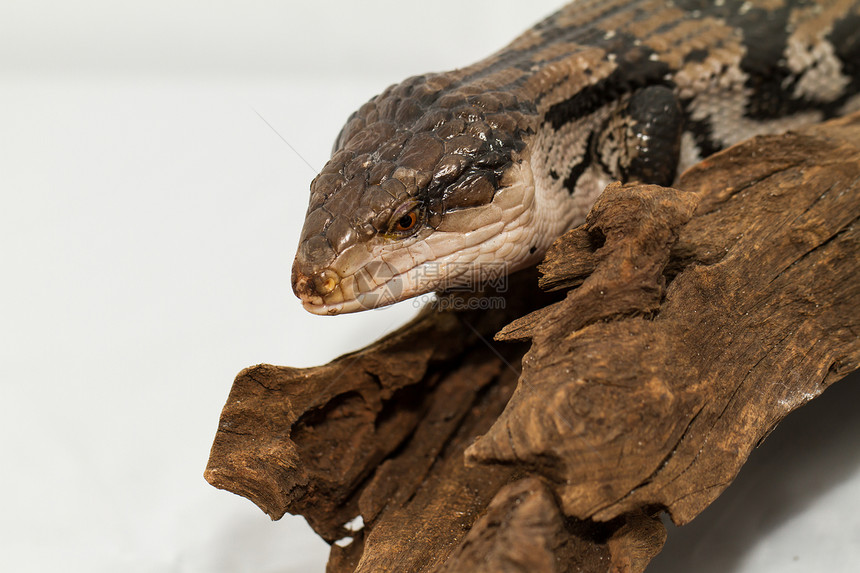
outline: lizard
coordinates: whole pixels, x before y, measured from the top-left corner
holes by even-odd
[[[379,307],[422,294],[483,282],[503,269],[506,274],[536,264],[556,237],[582,222],[598,195],[612,180],[671,185],[682,171],[717,151],[755,135],[783,132],[860,109],[860,0],[576,0],[540,22],[498,52],[473,65],[447,72],[417,75],[384,90],[351,115],[335,141],[330,160],[312,182],[309,204],[292,270],[292,287],[307,311],[325,316]]]

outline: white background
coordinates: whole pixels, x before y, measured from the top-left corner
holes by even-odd
[[[150,0],[138,3],[90,0],[76,2],[7,0],[0,5],[0,227],[0,453],[0,570],[7,572],[323,572],[328,547],[296,516],[272,523],[251,502],[211,487],[201,478],[220,412],[236,372],[258,362],[311,366],[361,346],[400,325],[415,311],[410,302],[388,310],[331,318],[305,314],[289,289],[289,270],[306,204],[308,183],[327,158],[330,146],[348,113],[387,85],[412,74],[467,65],[500,47],[557,6],[557,2],[470,1],[326,3]],[[859,380],[855,376],[790,418],[753,457],[735,485],[691,526],[674,531],[652,571],[849,571],[860,556]],[[313,166],[313,170],[257,116],[258,112]]]

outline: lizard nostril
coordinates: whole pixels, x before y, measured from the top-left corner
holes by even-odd
[[[315,272],[302,272],[298,260],[294,262],[292,270],[292,284],[293,290],[297,297],[304,300],[317,299],[327,296],[335,290],[340,283],[340,276],[330,268]]]
[[[314,289],[319,296],[326,296],[335,290],[340,282],[337,273],[327,269],[317,273],[313,277],[313,285]]]
[[[301,272],[294,266],[292,279],[293,289],[296,295],[302,299],[322,298],[332,293],[340,285],[340,278],[335,271],[327,269],[314,273],[308,276]]]

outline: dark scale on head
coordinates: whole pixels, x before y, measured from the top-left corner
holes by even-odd
[[[438,224],[444,212],[485,204],[492,200],[503,172],[512,163],[512,156],[524,146],[522,138],[532,127],[532,118],[520,110],[522,104],[511,94],[489,90],[481,85],[446,85],[450,80],[438,75],[416,76],[394,86],[372,99],[351,116],[336,141],[331,159],[311,184],[311,197],[293,276],[309,278],[325,269],[349,246],[377,235],[395,239]],[[313,288],[313,280],[303,280],[301,288]]]

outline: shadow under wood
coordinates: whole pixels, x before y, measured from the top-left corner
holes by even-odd
[[[664,508],[678,524],[686,523],[708,506],[733,480],[752,449],[786,414],[813,398],[860,363],[860,288],[855,279],[860,261],[860,115],[795,134],[757,138],[712,157],[685,174],[676,188],[610,185],[581,226],[559,239],[546,256],[541,284],[559,291],[553,296],[542,295],[529,272],[511,279],[506,308],[483,312],[425,312],[413,322],[367,348],[317,368],[299,369],[262,365],[240,372],[225,406],[205,476],[213,485],[247,496],[275,519],[287,512],[302,514],[329,543],[350,534],[353,544],[333,548],[328,572],[412,571],[479,572],[643,571],[666,537],[658,515]],[[365,529],[351,534],[343,525],[361,513]]]
[[[655,573],[679,573],[694,570],[703,573],[731,573],[740,570],[741,564],[754,547],[791,521],[798,521],[798,527],[811,520],[802,515],[834,490],[850,480],[860,481],[860,417],[856,416],[856,406],[860,401],[860,371],[853,373],[808,405],[789,415],[751,456],[727,491],[689,525],[670,532],[666,548],[651,562]],[[805,533],[809,543],[829,547],[849,536],[845,531],[856,531],[858,524],[857,499],[846,499],[843,508],[834,513],[832,508],[816,510],[826,515],[829,522]],[[773,563],[773,571],[791,566],[803,571],[822,570],[824,565],[811,562],[808,548],[782,544],[782,560]],[[793,563],[793,557],[800,555],[800,564]],[[817,550],[818,555],[827,551]]]

